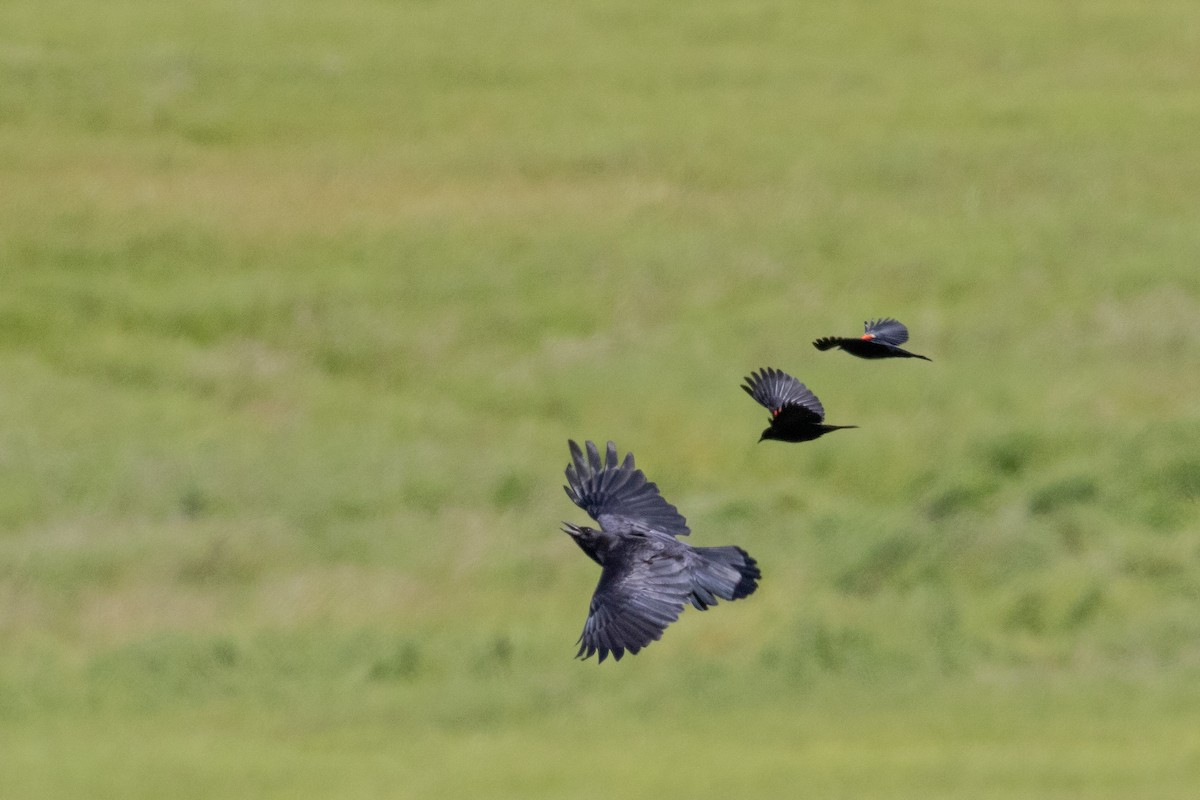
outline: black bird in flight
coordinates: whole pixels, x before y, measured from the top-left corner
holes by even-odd
[[[909,334],[905,325],[892,318],[883,318],[864,323],[865,333],[859,338],[823,337],[815,340],[812,345],[823,352],[837,346],[855,356],[866,359],[897,358],[917,358],[929,361],[933,360],[924,356],[910,352],[899,347],[908,340]]]
[[[813,440],[834,430],[859,427],[855,425],[829,425],[823,423],[825,412],[819,399],[802,383],[787,373],[768,367],[748,376],[741,388],[771,412],[770,426],[763,431],[759,441],[772,439],[789,442],[801,442]]]
[[[661,637],[666,627],[676,620],[688,602],[701,611],[717,603],[717,598],[733,601],[754,593],[761,574],[754,559],[739,547],[694,547],[677,539],[691,534],[684,517],[659,492],[657,486],[636,466],[631,452],[619,464],[616,446],[610,440],[603,462],[594,442],[586,441],[586,456],[574,441],[569,441],[572,461],[566,468],[566,491],[571,500],[600,524],[598,529],[564,522],[564,530],[602,569],[581,637],[578,658],[587,658],[598,652],[600,664],[611,653],[618,662],[627,651],[633,655]]]

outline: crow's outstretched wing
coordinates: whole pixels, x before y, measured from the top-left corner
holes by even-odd
[[[905,325],[893,318],[882,318],[877,320],[869,321],[864,323],[864,334],[877,342],[897,347],[905,343],[909,338],[909,334]]]
[[[620,660],[626,651],[634,655],[651,642],[660,639],[665,628],[677,619],[693,590],[693,579],[683,552],[672,553],[650,546],[625,549],[618,557],[609,560],[605,565],[590,604],[589,614],[580,638],[580,647],[577,657],[586,658],[598,652],[600,663],[611,653],[615,660]]]
[[[789,415],[794,415],[803,421],[820,422],[824,419],[825,412],[818,398],[802,383],[792,376],[779,370],[768,367],[752,373],[745,379],[745,383],[741,388],[759,403],[770,410],[773,417],[777,417],[786,410]]]
[[[654,531],[676,536],[685,536],[691,534],[685,519],[659,492],[655,483],[649,481],[641,470],[635,467],[633,453],[628,453],[623,462],[619,462],[615,444],[609,441],[603,462],[595,444],[590,441],[585,442],[586,455],[574,441],[569,441],[572,459],[565,472],[568,483],[564,488],[571,500],[598,522],[603,529],[617,531]]]

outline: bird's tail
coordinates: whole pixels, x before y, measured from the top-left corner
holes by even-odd
[[[834,348],[840,344],[839,338],[835,337],[823,337],[815,340],[812,343],[815,348],[821,351],[825,351]]]
[[[697,609],[702,610],[717,603],[717,599],[734,600],[746,597],[756,591],[761,573],[755,560],[745,550],[735,546],[703,547],[692,548],[693,562],[691,566],[692,587],[691,602]]]

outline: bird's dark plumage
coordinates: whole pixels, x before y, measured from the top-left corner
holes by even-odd
[[[771,439],[792,442],[810,441],[834,430],[858,427],[851,425],[824,425],[825,411],[818,398],[802,383],[792,376],[774,368],[768,367],[752,373],[741,387],[755,400],[771,412],[770,426],[762,432],[760,440]]]
[[[627,454],[622,464],[618,465],[618,456],[614,442],[609,442],[603,463],[595,444],[586,441],[587,451],[586,456],[574,441],[569,441],[572,460],[566,470],[568,485],[564,487],[569,497],[605,529],[612,529],[627,525],[647,530],[655,530],[675,536],[687,536],[690,531],[683,516],[661,496],[655,483],[649,482],[643,472],[635,467],[632,453]]]
[[[866,359],[897,358],[915,358],[931,361],[928,357],[910,352],[899,347],[908,340],[909,334],[905,325],[892,318],[882,318],[864,323],[864,335],[858,338],[824,337],[816,339],[812,344],[819,350],[824,351],[837,347],[855,356]]]
[[[691,533],[682,515],[660,495],[657,488],[635,465],[631,452],[620,462],[614,442],[609,442],[603,460],[594,443],[586,442],[586,453],[571,440],[572,461],[566,470],[568,497],[600,524],[599,529],[565,523],[563,530],[573,538],[578,546],[602,567],[600,580],[592,597],[577,656],[585,658],[598,653],[600,663],[610,654],[619,661],[627,651],[633,655],[661,636],[666,627],[677,619],[687,602],[701,611],[721,600],[737,600],[754,592],[761,574],[754,559],[739,547],[694,547],[675,538]]]

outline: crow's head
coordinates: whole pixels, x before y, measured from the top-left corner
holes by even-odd
[[[598,554],[602,546],[601,540],[603,536],[602,532],[588,526],[578,526],[568,522],[563,522],[563,529],[588,556],[600,564]]]

